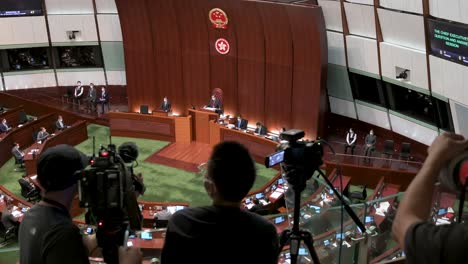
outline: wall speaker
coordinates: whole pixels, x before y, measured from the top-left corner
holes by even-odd
[[[140,108],[140,113],[143,114],[149,114],[149,109],[148,105],[141,105]]]

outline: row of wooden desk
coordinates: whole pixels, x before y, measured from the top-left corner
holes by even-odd
[[[58,131],[50,136],[44,143],[36,142],[29,147],[25,151],[24,149],[25,154],[24,159],[26,170],[26,174],[29,176],[37,174],[37,159],[42,152],[51,147],[62,144],[66,144],[74,146],[88,139],[87,128],[87,121],[78,121],[65,130]]]

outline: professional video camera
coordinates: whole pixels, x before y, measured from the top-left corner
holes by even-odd
[[[129,233],[141,229],[142,216],[138,206],[137,198],[137,194],[143,194],[145,189],[144,185],[141,179],[133,173],[133,167],[126,164],[135,162],[138,155],[138,151],[137,147],[134,143],[128,142],[122,144],[117,151],[116,145],[110,144],[107,147],[101,146],[97,157],[94,153],[89,166],[82,171],[79,181],[79,191],[80,207],[88,209],[85,217],[86,223],[97,227],[96,236],[97,236],[98,246],[102,248],[104,259],[108,264],[118,263],[118,247],[124,245],[128,237]]]
[[[323,148],[320,141],[316,141],[301,140],[305,135],[304,131],[295,129],[291,129],[284,132],[280,135],[280,139],[288,142],[280,144],[277,148],[278,151],[273,154],[266,157],[265,164],[268,168],[280,163],[288,183],[292,186],[295,191],[301,192],[306,187],[306,181],[311,178],[315,170],[323,164],[322,155],[323,157]]]

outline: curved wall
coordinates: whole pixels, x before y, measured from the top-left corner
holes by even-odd
[[[122,27],[128,84],[127,91],[130,109],[138,112],[140,104],[149,105],[151,109],[159,105],[164,95],[169,97],[176,112],[183,113],[191,104],[199,107],[206,104],[213,88],[223,88],[225,113],[233,115],[240,113],[252,123],[263,121],[270,130],[276,130],[282,127],[304,129],[308,138],[315,138],[322,130],[323,116],[327,106],[325,89],[327,56],[325,24],[321,9],[316,6],[301,6],[265,2],[225,0],[221,1],[205,0],[184,0],[172,1],[162,0],[148,1],[138,0],[134,1],[116,0]],[[223,9],[227,14],[229,21],[226,29],[215,29],[209,19],[209,11],[215,7]],[[231,51],[224,56],[215,50],[215,41],[220,38],[228,39]]]

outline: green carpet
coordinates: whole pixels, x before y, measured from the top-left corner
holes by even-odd
[[[139,165],[135,170],[136,173],[142,173],[144,177],[144,182],[147,188],[145,195],[139,198],[142,200],[149,201],[172,202],[189,202],[190,206],[205,205],[210,204],[210,199],[204,191],[202,177],[196,173],[186,171],[143,161],[148,157],[169,144],[169,142],[142,139],[118,137],[112,137],[112,143],[118,146],[127,141],[133,141],[139,146],[139,152],[138,161]],[[89,139],[77,146],[78,149],[87,154],[92,154],[92,137],[95,136],[96,148],[99,148],[100,144],[107,146],[109,142],[109,128],[97,125],[88,125],[88,131]],[[20,189],[17,180],[22,174],[18,172],[14,172],[14,159],[10,159],[0,170],[0,183],[15,194],[20,197]],[[252,189],[253,191],[261,187],[273,177],[277,174],[276,170],[266,168],[262,165],[257,164],[258,177]]]

